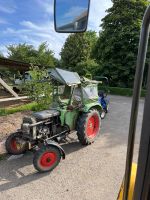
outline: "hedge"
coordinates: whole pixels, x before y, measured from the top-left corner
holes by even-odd
[[[99,86],[99,90],[108,90],[110,94],[124,96],[132,96],[133,94],[133,89],[129,88],[123,88],[115,87],[111,87]],[[145,97],[146,93],[146,92],[147,91],[142,89],[141,93],[141,97]]]

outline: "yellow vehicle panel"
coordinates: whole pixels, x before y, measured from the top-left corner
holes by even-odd
[[[132,200],[133,199],[133,195],[135,183],[137,168],[137,164],[133,163],[132,165],[131,176],[130,182],[129,193],[128,200]],[[123,194],[124,188],[124,184],[122,183],[121,187],[117,200],[123,200]]]

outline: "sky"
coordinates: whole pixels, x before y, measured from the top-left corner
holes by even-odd
[[[89,0],[79,1],[75,0],[71,0],[67,1],[67,4],[65,4],[66,0],[58,0],[60,1],[56,1],[56,11],[57,27],[59,27],[66,24],[73,22],[76,18],[77,17],[84,12],[88,10],[88,4]]]
[[[0,0],[0,51],[7,57],[7,51],[6,46],[11,45],[15,45],[21,43],[25,43],[30,44],[37,48],[40,43],[47,41],[49,47],[55,54],[55,58],[61,58],[59,54],[64,43],[66,38],[67,38],[68,34],[60,33],[56,33],[54,29],[54,4],[53,0]],[[88,30],[92,30],[98,33],[100,29],[99,25],[100,25],[102,19],[106,14],[105,10],[112,6],[111,0],[91,0],[89,18],[88,26]]]

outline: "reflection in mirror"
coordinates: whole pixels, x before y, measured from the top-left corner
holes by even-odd
[[[55,28],[57,32],[82,32],[86,30],[87,26],[88,17],[89,5],[89,0],[79,0],[81,1],[75,0],[56,0],[55,3]]]

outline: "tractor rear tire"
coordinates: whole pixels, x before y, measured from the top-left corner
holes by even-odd
[[[9,154],[17,155],[22,154],[26,152],[28,148],[27,149],[27,144],[25,140],[22,139],[22,134],[19,132],[15,132],[17,133],[14,133],[8,136],[8,138],[6,140],[5,145],[6,149]]]
[[[37,171],[41,172],[45,172],[52,171],[59,163],[61,159],[61,153],[59,149],[57,147],[48,145],[45,145],[43,146],[34,154],[33,163],[34,166]]]
[[[77,129],[77,134],[78,138],[82,145],[88,145],[94,142],[96,138],[99,134],[100,130],[101,120],[99,112],[96,110],[91,110],[87,113],[83,113],[78,119],[77,122],[76,131]]]

